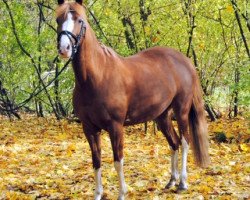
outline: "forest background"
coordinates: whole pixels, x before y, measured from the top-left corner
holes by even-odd
[[[218,195],[225,199],[233,197],[238,198],[249,198],[250,177],[249,154],[249,123],[250,85],[249,71],[250,67],[250,21],[249,17],[250,7],[248,0],[108,0],[89,0],[85,2],[90,23],[101,43],[111,47],[122,56],[128,56],[147,48],[154,46],[166,46],[174,48],[191,58],[198,72],[204,94],[205,107],[209,124],[209,131],[211,147],[210,155],[215,164],[202,174],[198,175],[191,159],[192,172],[190,176],[191,183],[196,184],[188,198],[214,196]],[[88,185],[81,177],[88,177],[92,174],[90,156],[86,140],[82,138],[80,125],[71,122],[75,121],[72,105],[72,93],[74,86],[74,75],[69,63],[58,58],[55,13],[57,1],[47,0],[0,0],[0,119],[0,145],[0,199],[24,199],[30,197],[41,197],[58,199],[79,197],[87,199],[91,197],[93,188]],[[150,157],[158,158],[159,162],[169,164],[170,160],[164,161],[166,152],[164,140],[159,136],[156,128],[151,124],[146,127],[149,133],[144,135],[144,127],[126,128],[128,135],[125,144],[129,150],[124,153],[131,162],[135,159],[132,155],[143,153],[144,160]],[[139,174],[136,179],[131,170],[127,170],[131,199],[154,199],[181,198],[160,193],[158,189],[163,187],[163,179],[152,185],[138,181],[138,176],[143,179],[143,175]],[[112,163],[110,148],[106,134],[104,140],[105,145],[104,152],[109,159],[103,160],[108,164]],[[146,174],[154,174],[152,169],[161,170],[151,164],[143,169]],[[51,173],[48,178],[42,163],[51,163]],[[133,163],[137,171],[143,164],[141,159]],[[113,185],[113,171],[105,182],[109,185]],[[62,176],[73,182],[67,183],[62,183]],[[148,195],[150,191],[153,196],[142,198],[144,194]],[[156,134],[155,139],[150,138],[148,134]],[[165,177],[164,170],[160,172],[161,177]],[[137,132],[137,136],[132,136],[131,132]],[[107,191],[115,191],[110,186]],[[157,179],[160,171],[156,171]],[[223,184],[221,180],[229,180]],[[137,137],[144,139],[139,142]],[[60,160],[60,165],[54,160]],[[207,186],[202,186],[203,180]],[[93,183],[93,176],[89,181]],[[114,194],[106,192],[109,196]],[[151,142],[157,142],[156,146]],[[144,177],[147,181],[150,177]],[[76,161],[73,156],[78,157]]]
[[[179,50],[192,59],[198,71],[204,93],[207,111],[212,121],[218,118],[222,112],[229,117],[235,117],[241,112],[247,112],[250,98],[249,89],[249,38],[250,25],[249,18],[249,4],[247,0],[234,1],[220,0],[216,1],[210,0],[203,1],[183,0],[174,1],[162,0],[147,1],[143,0],[133,1],[94,0],[85,2],[88,9],[89,20],[97,35],[99,41],[111,47],[124,56],[128,56],[149,47],[156,46],[168,46]],[[0,30],[2,39],[0,41],[0,87],[1,91],[0,102],[0,113],[18,117],[20,112],[27,112],[34,113],[38,116],[45,116],[53,113],[57,118],[63,118],[69,116],[72,112],[72,90],[74,86],[74,77],[70,66],[59,75],[60,71],[64,66],[64,62],[58,58],[56,46],[56,30],[55,13],[56,1],[43,0],[39,1],[4,1],[0,2]],[[53,83],[50,81],[57,77]]]

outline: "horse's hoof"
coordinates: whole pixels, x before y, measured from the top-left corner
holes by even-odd
[[[175,182],[173,181],[174,182],[170,181],[165,187],[165,189],[169,189],[175,186]]]
[[[187,191],[188,187],[187,184],[181,183],[180,183],[177,189],[177,193],[182,193],[186,191]]]

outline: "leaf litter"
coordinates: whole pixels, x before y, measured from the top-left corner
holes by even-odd
[[[94,175],[92,167],[91,153],[80,124],[70,123],[66,120],[58,121],[53,118],[38,118],[27,115],[26,119],[11,122],[7,119],[1,117],[0,127],[0,199],[22,200],[43,199],[93,199],[94,183]],[[190,149],[188,160],[188,178],[189,190],[181,194],[177,194],[175,188],[167,190],[163,189],[170,178],[170,150],[164,137],[159,131],[153,132],[153,124],[149,124],[149,131],[145,135],[143,124],[125,128],[125,146],[124,153],[125,157],[124,170],[128,190],[127,199],[148,199],[152,200],[175,199],[250,199],[250,154],[249,139],[250,135],[247,120],[243,118],[231,120],[223,119],[209,124],[211,165],[206,169],[201,169],[196,166]],[[102,175],[104,190],[104,199],[117,199],[118,193],[118,186],[117,175],[113,165],[113,161],[110,141],[107,133],[102,132]],[[218,141],[215,136],[218,132],[224,134],[222,142]]]

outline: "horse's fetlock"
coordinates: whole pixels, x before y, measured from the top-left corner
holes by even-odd
[[[172,178],[167,185],[164,187],[167,189],[174,187],[176,183],[176,180],[172,180]]]
[[[121,195],[119,195],[118,200],[125,200],[125,194]]]
[[[96,188],[95,193],[95,200],[97,200],[101,199],[103,192],[103,187],[99,187],[101,188]]]
[[[101,200],[102,196],[102,194],[95,194],[95,196],[94,200]]]

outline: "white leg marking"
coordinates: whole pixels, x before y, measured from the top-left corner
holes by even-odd
[[[166,186],[166,188],[170,188],[174,186],[175,186],[175,184],[178,178],[179,178],[178,169],[178,150],[174,151],[171,147],[171,178],[169,182]]]
[[[62,35],[60,42],[60,49],[64,51],[65,52],[69,52],[70,55],[72,50],[71,43],[71,42],[67,35]],[[71,13],[68,13],[67,18],[67,19],[62,25],[62,31],[66,31],[73,32],[74,26],[74,22],[73,17]],[[67,49],[67,47],[70,47],[70,49]]]
[[[125,198],[125,195],[127,191],[126,185],[124,177],[123,166],[123,161],[124,163],[123,159],[119,162],[115,162],[114,165],[116,171],[117,171],[119,183],[119,198],[117,199],[122,200],[126,199]]]
[[[172,179],[177,180],[179,178],[178,169],[178,150],[174,151],[172,149],[171,160],[171,178],[174,178]]]
[[[103,188],[101,178],[101,168],[97,169],[95,169],[95,182],[96,186],[95,191],[95,198],[93,199],[97,200],[100,200],[102,196],[103,192]]]
[[[182,167],[181,172],[180,183],[179,188],[182,189],[187,189],[187,182],[186,184],[187,176],[187,159],[189,146],[187,142],[183,136],[181,140],[182,146]]]

